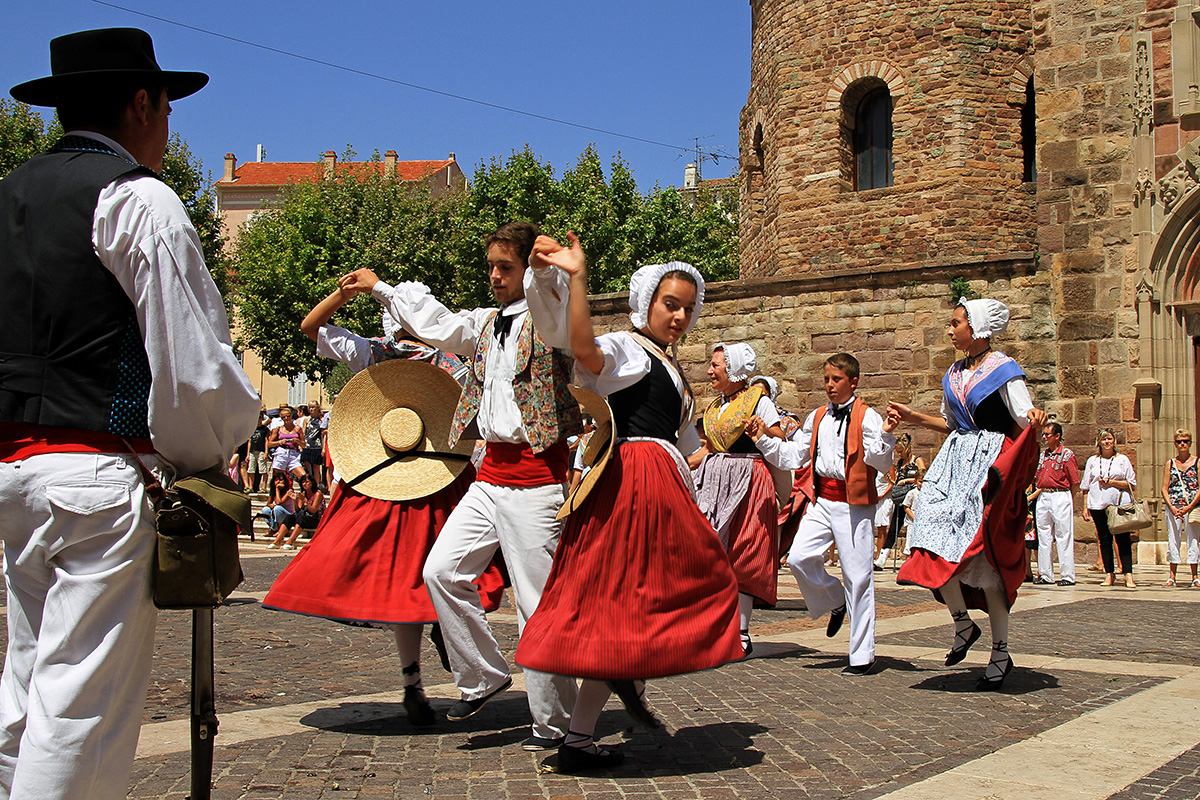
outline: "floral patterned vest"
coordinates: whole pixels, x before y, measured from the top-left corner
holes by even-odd
[[[574,359],[567,353],[550,348],[533,329],[531,316],[527,313],[518,334],[518,349],[513,387],[515,397],[533,452],[539,453],[572,435],[583,433],[582,418],[578,403],[568,390]],[[486,318],[464,386],[451,428],[449,445],[453,447],[458,441],[466,427],[475,417],[480,407],[488,352],[493,343],[492,326],[498,309]]]

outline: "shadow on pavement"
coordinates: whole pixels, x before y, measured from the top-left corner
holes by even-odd
[[[951,693],[976,693],[976,684],[984,671],[983,667],[976,667],[966,671],[959,671],[932,676],[911,686],[910,688]],[[1058,678],[1051,674],[1015,666],[998,694],[1022,695],[1059,687]]]
[[[650,777],[696,775],[742,769],[762,763],[766,755],[753,748],[753,737],[771,730],[759,724],[742,722],[724,722],[679,729],[673,733],[654,732],[648,742],[641,734],[614,748],[625,754],[625,761],[614,769],[579,774],[571,777],[619,780],[626,779],[643,780]],[[557,772],[557,754],[542,760],[540,771]],[[602,746],[612,749],[614,745],[601,742]]]
[[[428,727],[416,727],[409,724],[402,703],[349,702],[311,712],[300,719],[300,723],[310,727],[332,732],[386,736],[413,735],[440,735],[486,731],[491,735],[497,735],[496,731],[518,725],[528,726],[529,720],[528,704],[524,693],[517,692],[488,703],[484,709],[466,720],[455,722],[445,721],[445,711],[454,701],[435,698],[430,700],[439,721]]]

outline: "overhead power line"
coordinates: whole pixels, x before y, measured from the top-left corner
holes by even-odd
[[[199,27],[102,0],[91,0],[93,3],[243,45],[353,74],[378,80],[416,90],[531,118],[615,137],[685,152],[693,151],[693,147],[677,145],[561,119],[408,82],[388,76],[339,64]],[[709,157],[729,157],[722,153],[712,153]]]

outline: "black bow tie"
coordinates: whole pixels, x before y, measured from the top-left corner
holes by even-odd
[[[853,406],[853,400],[841,408],[835,407],[831,410],[831,414],[837,426],[838,435],[840,436],[845,425],[850,415],[851,410]]]
[[[498,312],[494,319],[494,333],[501,345],[503,345],[506,337],[510,331],[512,326],[513,316],[505,316],[502,312]]]

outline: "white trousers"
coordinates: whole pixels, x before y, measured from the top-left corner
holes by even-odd
[[[154,538],[153,516],[134,457],[56,452],[0,465],[0,534],[4,543],[4,572],[7,583],[8,648],[0,685],[0,798],[19,800],[116,800],[126,797],[149,680],[156,612],[151,600],[149,576]]]
[[[561,484],[527,488],[503,487],[476,480],[450,514],[426,560],[423,575],[440,623],[455,681],[465,700],[486,696],[510,676],[509,666],[492,634],[474,583],[490,563],[497,547],[501,547],[512,584],[520,632],[538,606],[563,526],[554,518],[566,495]],[[556,738],[566,735],[577,691],[574,679],[525,669],[527,693],[535,737]]]
[[[1181,552],[1184,538],[1186,534],[1187,553],[1186,564],[1200,564],[1200,538],[1198,538],[1198,525],[1187,521],[1186,514],[1181,521],[1168,510],[1164,514],[1167,524],[1167,560],[1169,564],[1182,564]]]
[[[1052,541],[1057,544],[1060,579],[1072,582],[1076,579],[1073,532],[1074,512],[1071,491],[1059,491],[1039,494],[1036,503],[1035,521],[1038,533],[1038,564],[1039,576],[1046,581],[1053,581]]]
[[[810,614],[815,620],[845,604],[850,627],[849,664],[856,666],[872,663],[875,655],[875,598],[872,567],[874,554],[874,506],[859,506],[818,497],[802,519],[788,557],[788,563],[803,595]],[[823,557],[831,543],[836,543],[843,576],[840,583],[824,569]]]

